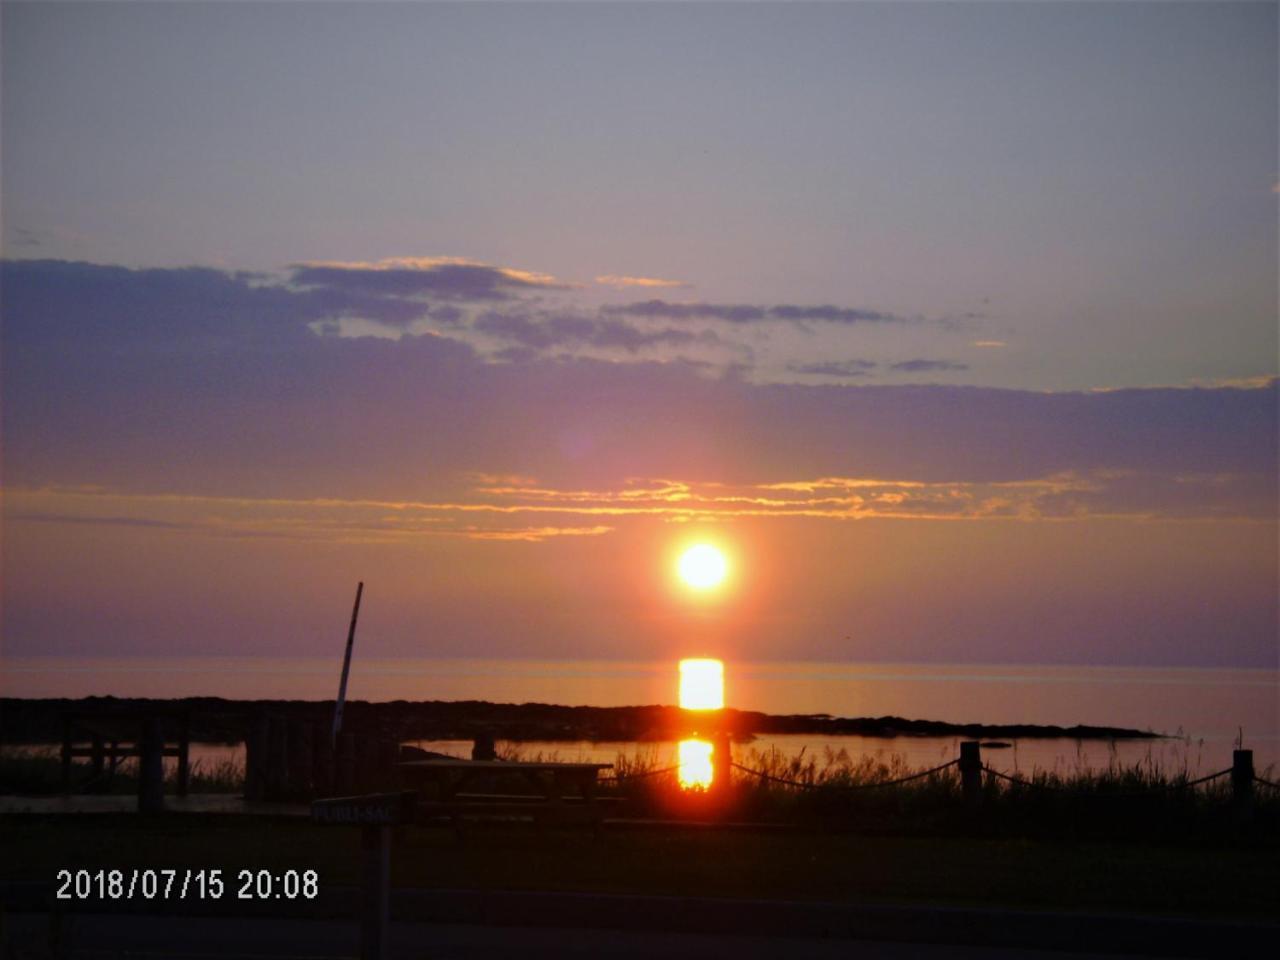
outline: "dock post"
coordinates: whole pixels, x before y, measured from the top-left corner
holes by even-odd
[[[184,713],[181,719],[181,725],[179,733],[177,767],[177,794],[183,797],[187,796],[189,788],[190,772],[189,754],[190,746],[190,714]]]
[[[960,745],[959,767],[961,772],[962,790],[966,805],[977,808],[982,802],[982,764],[980,752],[980,745],[978,741],[962,741]]]
[[[314,765],[312,723],[309,719],[290,719],[288,729],[288,758],[289,764],[288,789],[289,795],[311,799],[314,792],[313,769]]]
[[[144,719],[139,753],[138,784],[138,809],[140,813],[158,813],[164,810],[164,776],[163,759],[164,739],[160,718],[153,716]]]
[[[62,793],[69,794],[71,790],[72,751],[72,725],[70,719],[64,716],[62,722],[61,769]]]
[[[337,791],[344,794],[354,792],[357,776],[356,743],[354,735],[348,732],[342,732],[337,739],[336,772]]]
[[[367,825],[362,828],[362,900],[360,942],[360,960],[386,960],[389,916],[391,827],[384,825]]]
[[[105,765],[104,740],[100,734],[94,732],[91,742],[91,760],[92,782],[95,790],[102,790],[101,781],[104,775]]]
[[[1254,771],[1252,750],[1236,749],[1233,753],[1233,764],[1231,772],[1232,799],[1237,822],[1246,823],[1252,819],[1254,800]]]
[[[312,781],[319,796],[332,795],[335,790],[335,743],[325,723],[312,720],[313,768]]]
[[[268,737],[268,719],[265,712],[260,711],[253,717],[246,735],[245,743],[246,751],[245,774],[245,800],[250,801],[262,801],[265,796],[265,782],[266,744]]]
[[[288,781],[288,725],[285,716],[274,715],[269,718],[266,761],[264,772],[266,783],[266,800],[282,800],[287,791]]]

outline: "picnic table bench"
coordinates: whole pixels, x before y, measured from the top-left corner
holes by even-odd
[[[596,794],[599,771],[612,768],[612,764],[481,760],[432,758],[400,762],[399,766],[407,783],[413,787],[434,786],[437,798],[419,800],[418,809],[425,815],[434,814],[453,818],[495,816],[531,816],[536,820],[562,822],[584,820],[599,823],[606,805]],[[535,788],[535,794],[522,794],[466,792],[465,788],[480,779],[490,781],[496,775],[515,775]]]

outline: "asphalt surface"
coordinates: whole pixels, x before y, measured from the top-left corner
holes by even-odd
[[[401,960],[472,960],[519,957],[523,960],[586,960],[593,957],[614,960],[718,960],[725,957],[735,960],[827,960],[855,958],[882,960],[1119,960],[1116,954],[1090,953],[838,939],[808,939],[545,927],[490,927],[453,924],[394,922],[389,930],[389,957]],[[49,914],[21,913],[4,916],[0,956],[19,958],[63,957],[72,960],[130,959],[205,960],[215,957],[227,960],[352,958],[358,956],[358,931],[353,923],[342,921],[81,914],[66,916],[54,924]]]

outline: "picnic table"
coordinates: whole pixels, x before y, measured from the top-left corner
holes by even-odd
[[[550,819],[560,821],[584,819],[598,823],[602,819],[604,806],[596,795],[599,771],[613,767],[609,763],[575,763],[431,758],[401,762],[399,766],[408,784],[414,787],[434,786],[438,799],[423,799],[419,805],[422,812],[449,815],[456,820],[463,816],[533,816],[535,820]],[[535,788],[534,794],[500,794],[467,792],[465,788],[480,779],[489,780],[496,774],[517,775]]]

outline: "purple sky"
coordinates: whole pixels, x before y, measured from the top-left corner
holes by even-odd
[[[362,638],[370,655],[644,657],[699,652],[758,658],[1247,665],[1277,665],[1277,28],[1275,4],[157,5],[4,4],[2,14],[3,651],[9,654],[314,654],[328,651],[356,578],[369,583]],[[670,582],[673,553],[701,538],[728,551],[735,575],[714,601],[694,602]]]

